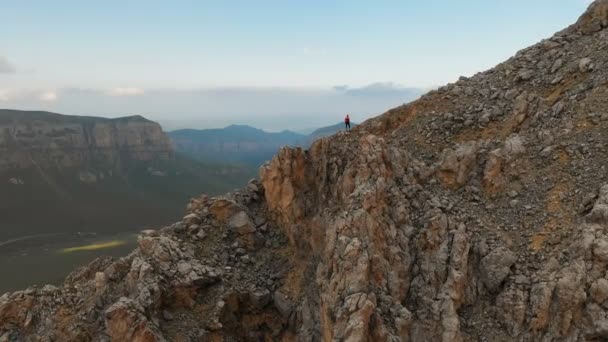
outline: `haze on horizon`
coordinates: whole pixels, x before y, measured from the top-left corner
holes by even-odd
[[[3,24],[0,42],[0,108],[43,110],[71,114],[113,117],[138,114],[160,122],[166,129],[222,127],[231,124],[247,124],[271,130],[290,129],[296,130],[333,124],[341,119],[344,113],[351,113],[355,121],[362,121],[415,98],[426,90],[487,69],[508,58],[516,51],[549,36],[576,20],[590,2],[586,0],[449,1],[318,1],[176,1],[172,2],[128,1],[83,2],[59,0],[51,2],[3,2],[0,20]]]

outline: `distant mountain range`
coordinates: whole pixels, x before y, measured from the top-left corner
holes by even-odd
[[[211,162],[223,162],[238,163],[257,167],[273,157],[282,146],[297,146],[308,147],[316,139],[334,134],[339,131],[344,129],[344,123],[339,123],[335,125],[319,128],[308,134],[302,134],[287,130],[279,132],[269,132],[246,125],[233,125],[220,129],[207,129],[201,130],[185,129],[168,132],[176,151],[196,159]]]
[[[244,125],[232,125],[222,129],[212,129],[200,130],[186,129],[167,133],[174,143],[175,150],[200,160],[234,162],[252,165],[258,165],[263,161],[271,158],[281,146],[291,145],[305,137],[292,131],[284,131],[276,133],[272,133]]]
[[[328,136],[332,135],[344,129],[344,123],[340,123],[333,125],[319,128],[315,130],[311,133],[306,136],[307,139],[306,142],[309,145],[317,139]],[[358,125],[354,123],[351,123],[351,129]]]
[[[139,116],[111,119],[81,116],[69,116],[46,112],[0,110],[0,240],[31,234],[77,231],[122,231],[147,227],[157,227],[176,219],[184,212],[183,204],[188,198],[202,193],[219,194],[243,185],[256,174],[254,168],[218,163],[206,163],[185,158],[173,150],[170,140],[158,124]]]

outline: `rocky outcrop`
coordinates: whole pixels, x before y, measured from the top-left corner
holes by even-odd
[[[287,242],[268,221],[254,214],[265,211],[259,190],[248,190],[214,199],[204,197],[193,199],[183,220],[159,231],[147,230],[140,235],[137,249],[128,256],[117,260],[102,258],[71,274],[62,287],[32,288],[0,297],[0,341],[181,341],[216,340],[231,337],[237,340],[276,336],[286,332],[291,320],[280,312],[288,312],[289,299],[281,299],[284,304],[277,306],[272,304],[273,295],[285,278],[286,258],[280,254]],[[244,221],[253,225],[247,229],[232,230],[233,223]],[[247,249],[248,240],[255,241],[254,250]],[[216,210],[221,205],[226,211]]]
[[[600,1],[595,1],[590,7],[588,11],[579,19],[575,26],[579,30],[584,34],[591,34],[600,31],[608,26],[608,4],[604,2]]]
[[[260,171],[260,182],[252,181],[245,189],[222,197],[193,199],[183,220],[173,226],[143,233],[138,249],[129,256],[115,261],[102,259],[71,275],[61,289],[32,289],[0,297],[0,337],[7,339],[35,340],[37,335],[62,340],[314,341],[600,341],[608,338],[608,236],[606,151],[608,122],[606,94],[608,32],[602,22],[608,0],[596,1],[577,24],[526,50],[495,68],[441,88],[344,133],[316,141],[309,150],[284,148]]]

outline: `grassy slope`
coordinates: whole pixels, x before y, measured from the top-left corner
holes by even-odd
[[[31,169],[0,174],[0,241],[11,238],[34,234],[73,232],[77,231],[116,232],[162,226],[180,218],[190,197],[203,193],[220,194],[244,185],[255,174],[252,169],[229,166],[210,165],[192,161],[178,156],[172,161],[160,161],[150,164],[130,164],[122,176],[109,178],[90,184],[82,183],[78,178],[77,170],[45,171],[52,181],[51,185],[35,170]],[[152,175],[146,170],[150,167],[166,171],[167,175],[162,177]],[[9,184],[7,179],[17,176],[24,180],[26,184],[18,185]]]

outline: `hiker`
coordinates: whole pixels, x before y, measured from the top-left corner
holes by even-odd
[[[348,114],[347,114],[344,120],[345,126],[346,131],[350,131],[350,119]]]

